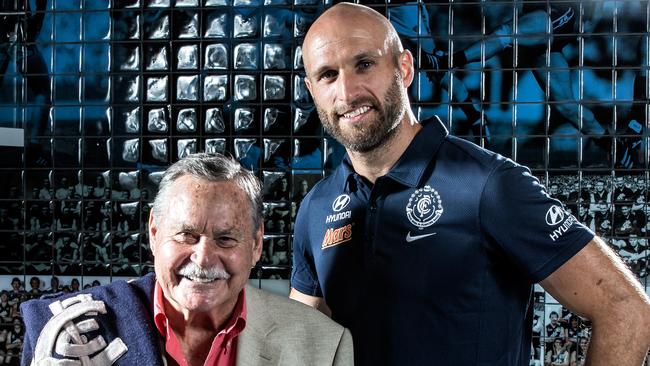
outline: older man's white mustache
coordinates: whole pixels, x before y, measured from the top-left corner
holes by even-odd
[[[196,264],[192,262],[188,262],[179,269],[177,273],[179,275],[194,280],[207,281],[205,282],[212,281],[219,279],[222,280],[227,280],[231,277],[229,273],[224,269],[218,266],[214,266],[206,268],[202,268]]]

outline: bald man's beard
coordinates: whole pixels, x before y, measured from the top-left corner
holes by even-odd
[[[328,112],[316,104],[319,117],[325,130],[348,150],[363,153],[370,152],[383,146],[393,138],[404,115],[408,101],[403,85],[403,79],[400,73],[396,72],[391,84],[387,91],[382,104],[372,95],[364,96],[345,106],[335,106],[332,111]],[[356,109],[364,105],[370,105],[376,114],[376,118],[360,123],[350,123],[344,132],[339,121],[340,115],[348,111]]]

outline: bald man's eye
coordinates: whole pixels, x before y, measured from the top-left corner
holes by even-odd
[[[321,74],[320,75],[319,79],[321,80],[325,80],[325,81],[334,79],[337,75],[337,72],[333,70],[330,70],[326,71]]]
[[[362,71],[364,71],[370,68],[374,65],[374,62],[366,60],[362,60],[364,61],[360,61],[357,65],[357,68]]]

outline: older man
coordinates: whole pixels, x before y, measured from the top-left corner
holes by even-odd
[[[107,286],[93,288],[75,296],[51,296],[45,299],[28,302],[22,306],[27,331],[22,364],[53,365],[59,362],[76,360],[85,365],[251,365],[297,365],[352,364],[352,341],[348,331],[316,311],[296,302],[275,296],[246,285],[251,269],[261,256],[263,237],[261,191],[258,179],[229,157],[196,154],[177,162],[164,173],[149,219],[150,246],[154,256],[155,273],[129,283],[119,281]]]
[[[552,199],[528,169],[466,141],[450,136],[439,120],[418,122],[412,113],[406,91],[414,77],[412,54],[404,49],[390,22],[372,9],[343,2],[329,9],[315,21],[305,38],[302,49],[308,87],[325,129],[347,148],[347,156],[334,173],[315,186],[301,204],[295,227],[292,297],[330,312],[333,319],[350,328],[355,342],[356,365],[529,365],[532,327],[532,285],[537,282],[570,309],[593,320],[593,336],[589,354],[591,365],[640,365],[650,343],[650,303],[637,281],[606,245]]]

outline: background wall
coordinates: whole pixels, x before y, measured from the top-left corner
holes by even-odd
[[[336,167],[345,151],[323,133],[304,83],[300,44],[310,24],[330,3],[313,0],[16,0],[2,0],[0,12],[0,145],[0,197],[0,288],[10,289],[11,278],[17,277],[27,291],[7,294],[13,305],[50,288],[50,278],[57,275],[66,287],[77,277],[81,286],[144,274],[153,270],[145,224],[161,173],[171,163],[195,151],[229,152],[263,179],[267,216],[264,255],[253,277],[285,293],[288,282],[265,282],[289,277],[291,262],[291,234],[297,206],[313,184]],[[584,1],[446,1],[419,3],[361,1],[388,16],[413,54],[420,71],[410,90],[413,109],[420,119],[437,113],[453,132],[528,166],[577,217],[609,241],[647,287],[649,212],[646,202],[648,176],[647,121],[648,83],[648,0]],[[574,348],[581,338],[589,339],[588,320],[569,333],[571,315],[538,287],[536,292],[537,336],[561,336]],[[7,323],[20,313],[0,304],[0,315]],[[534,340],[535,358],[541,359],[548,337]],[[558,312],[563,329],[547,328],[552,310]],[[32,276],[43,280],[30,295]],[[24,138],[9,137],[18,131]]]

